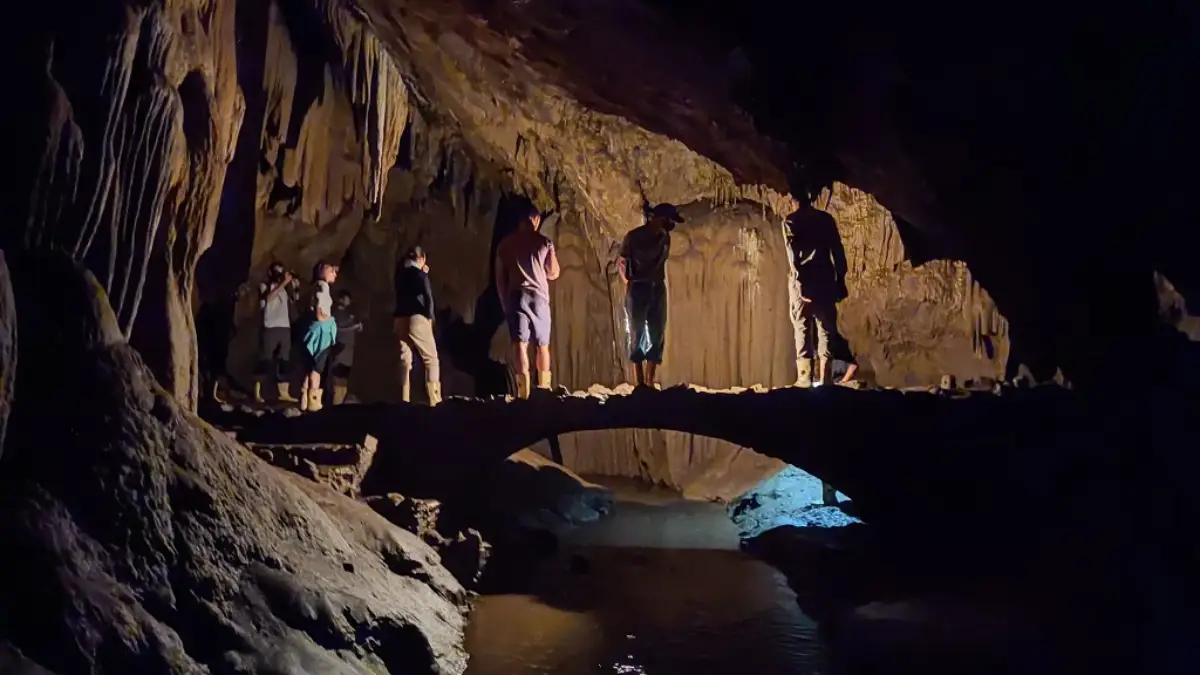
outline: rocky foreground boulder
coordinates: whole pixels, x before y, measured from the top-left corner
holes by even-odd
[[[6,571],[0,578],[0,671],[24,673],[460,673],[466,665],[462,642],[467,593],[440,565],[436,553],[416,536],[387,522],[369,508],[314,482],[267,465],[227,436],[182,410],[155,381],[125,339],[97,281],[61,256],[8,256],[20,338],[18,354],[0,349],[5,399],[0,411],[12,407],[0,462],[0,547]]]

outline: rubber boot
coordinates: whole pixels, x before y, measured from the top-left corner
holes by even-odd
[[[831,379],[832,361],[828,358],[817,358],[816,363],[817,369],[816,376],[813,381],[813,386],[822,386],[827,383]]]
[[[253,392],[255,403],[264,403],[265,401],[262,395],[262,383],[261,379],[255,379],[254,384],[254,388]]]
[[[518,373],[516,376],[517,399],[528,399],[530,395],[530,375],[527,373]]]
[[[426,389],[430,407],[433,407],[442,402],[441,383],[437,382],[426,382]]]
[[[346,399],[348,388],[347,384],[342,381],[335,381],[333,385],[332,402],[333,405],[340,405],[344,403]]]
[[[307,386],[303,386],[301,393],[301,396],[299,400],[299,409],[302,411],[309,411],[310,401],[311,403],[310,390]]]
[[[796,359],[797,379],[794,386],[807,388],[812,386],[812,360],[807,358]]]
[[[298,400],[290,395],[290,386],[288,382],[278,382],[277,385],[278,401],[284,403],[294,403]]]
[[[309,395],[308,412],[315,412],[320,411],[323,407],[323,399],[324,389],[309,389]]]
[[[538,371],[538,388],[541,389],[548,390],[551,388],[552,376],[552,372],[547,370],[548,371]]]
[[[402,377],[400,382],[401,386],[401,401],[406,403],[411,402],[411,378],[407,374]]]

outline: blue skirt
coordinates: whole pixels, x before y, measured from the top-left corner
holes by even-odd
[[[331,317],[322,321],[315,321],[309,325],[305,333],[303,341],[305,348],[311,356],[316,357],[336,343],[337,331],[336,321]]]

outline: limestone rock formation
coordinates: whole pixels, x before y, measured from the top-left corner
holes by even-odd
[[[438,551],[442,564],[464,587],[473,588],[479,581],[487,564],[491,551],[491,545],[484,541],[478,529],[469,528],[464,531],[443,531],[439,529],[438,518],[441,505],[436,500],[408,498],[400,494],[393,493],[385,495],[369,497],[364,501],[378,513],[391,522],[417,535],[426,543]]]
[[[314,444],[292,445],[247,444],[247,448],[263,460],[275,466],[298,474],[322,484],[337,492],[352,498],[359,497],[361,483],[373,460],[377,443],[375,439],[368,436],[361,443],[350,445],[330,445]]]
[[[937,259],[915,266],[891,214],[870,195],[837,182],[832,189],[818,196],[817,205],[835,216],[847,257],[849,298],[839,303],[839,327],[860,365],[879,385],[894,387],[937,384],[943,375],[952,375],[960,382],[1003,379],[1009,351],[1007,322],[963,262]]]
[[[466,657],[461,644],[467,595],[426,544],[357,503],[318,484],[271,467],[184,410],[154,379],[125,341],[121,325],[96,280],[59,256],[8,256],[22,339],[19,363],[20,395],[14,402],[0,470],[0,532],[9,571],[0,582],[0,663],[34,672],[230,672],[263,673],[301,670],[337,673],[463,672]]]

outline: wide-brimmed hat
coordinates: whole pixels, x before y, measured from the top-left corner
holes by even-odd
[[[674,205],[667,203],[660,203],[647,211],[646,216],[648,220],[655,218],[662,218],[674,223],[683,223],[684,219]]]

